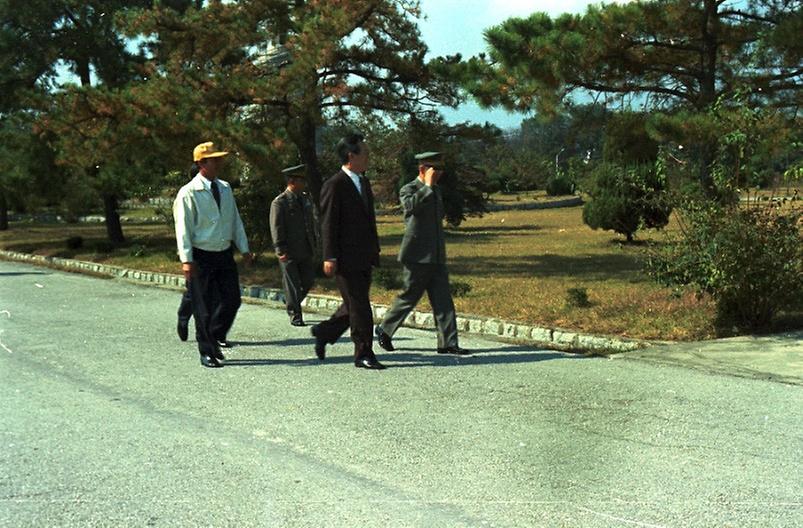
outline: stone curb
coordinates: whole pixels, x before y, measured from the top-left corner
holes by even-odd
[[[457,317],[458,330],[462,333],[474,334],[503,341],[530,344],[545,348],[570,352],[601,353],[625,352],[644,348],[655,343],[631,339],[585,334],[568,330],[535,326],[489,317],[465,314]],[[103,275],[159,287],[184,289],[184,279],[182,275],[146,271],[71,259],[44,256],[4,250],[0,250],[0,258],[42,266],[54,267],[70,271]],[[284,293],[280,289],[243,285],[240,289],[245,300],[254,300],[284,306]],[[328,315],[334,312],[342,303],[339,297],[311,294],[302,303],[308,310]],[[402,326],[424,329],[433,329],[435,325],[432,313],[412,311]],[[383,318],[389,307],[376,304],[372,306],[374,317],[378,320]]]

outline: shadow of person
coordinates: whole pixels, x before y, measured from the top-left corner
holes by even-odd
[[[477,349],[471,349],[471,355],[462,356],[443,354],[438,354],[434,351],[415,349],[397,349],[395,353],[383,354],[380,358],[382,362],[387,362],[389,367],[404,368],[428,366],[433,367],[463,367],[479,365],[530,363],[555,360],[568,360],[585,359],[585,356],[535,348],[531,346],[507,345],[500,344],[500,347]]]
[[[475,365],[484,365],[530,363],[555,360],[569,360],[586,359],[585,356],[542,349],[525,345],[506,345],[500,343],[499,347],[472,349],[472,355],[460,356],[441,354],[425,349],[402,348],[390,353],[377,351],[379,360],[389,368],[434,367],[465,367]],[[238,345],[294,347],[304,346],[311,356],[295,359],[282,358],[246,359],[227,359],[226,366],[266,366],[277,365],[305,367],[327,364],[348,364],[353,362],[353,355],[330,355],[322,362],[313,356],[314,339],[306,338],[259,342],[239,342]]]

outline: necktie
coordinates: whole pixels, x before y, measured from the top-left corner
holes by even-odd
[[[220,193],[218,187],[217,182],[213,180],[211,183],[211,191],[217,205],[219,209],[220,207]]]

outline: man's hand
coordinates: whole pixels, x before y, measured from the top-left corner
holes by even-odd
[[[281,262],[287,262],[288,260],[289,259],[287,254],[282,254],[278,255],[278,260]]]
[[[243,260],[246,266],[250,266],[249,267],[253,265],[255,260],[255,257],[253,253],[248,252],[243,254]]]
[[[189,282],[194,273],[194,267],[192,262],[185,262],[187,263],[182,263],[182,271],[184,275],[185,279],[185,280]]]
[[[424,183],[428,186],[432,186],[437,184],[440,178],[443,173],[442,168],[429,166],[424,174]]]
[[[328,260],[323,262],[323,268],[324,274],[328,277],[333,277],[337,270],[337,265],[336,261]]]

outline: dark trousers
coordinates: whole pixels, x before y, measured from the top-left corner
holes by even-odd
[[[215,355],[218,350],[217,342],[225,339],[233,323],[241,303],[240,289],[238,272],[231,248],[221,252],[211,252],[193,248],[194,267],[195,271],[190,282],[189,290],[192,298],[193,315],[195,319],[196,337],[200,354]]]
[[[366,270],[338,272],[335,277],[343,302],[334,314],[327,320],[318,325],[318,335],[330,344],[335,342],[347,329],[351,328],[351,337],[355,347],[354,352],[355,362],[364,358],[375,358],[372,348],[373,334],[373,317],[369,297],[372,273],[370,268]]]
[[[290,259],[285,262],[280,261],[280,265],[282,273],[287,312],[291,316],[302,314],[301,303],[308,293],[313,284],[315,276],[315,269],[313,261],[310,257],[309,259]]]
[[[192,299],[190,291],[190,282],[186,283],[186,288],[182,296],[178,310],[178,318],[182,323],[187,324],[192,316]]]
[[[438,348],[458,347],[458,335],[456,321],[456,315],[449,284],[448,272],[446,266],[441,264],[404,264],[404,279],[405,289],[399,294],[386,314],[381,325],[384,332],[392,336],[421,298],[424,292],[427,292],[436,323],[438,339]]]

